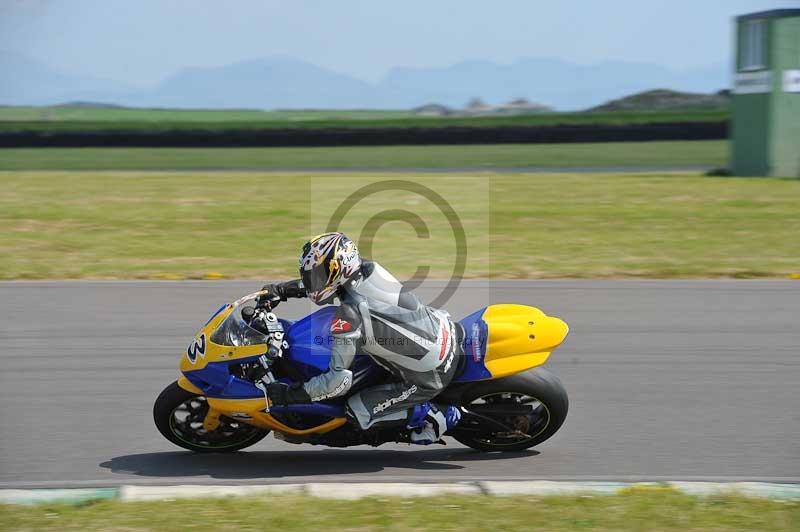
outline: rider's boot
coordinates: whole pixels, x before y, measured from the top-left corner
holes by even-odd
[[[407,428],[412,429],[410,436],[411,444],[428,445],[439,441],[444,433],[456,426],[460,419],[461,413],[457,407],[449,405],[438,405],[425,402],[414,407],[408,422]]]

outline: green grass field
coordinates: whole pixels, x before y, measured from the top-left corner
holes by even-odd
[[[235,172],[0,172],[0,279],[100,278],[201,278],[209,272],[240,278],[281,278],[295,275],[297,252],[306,237],[324,231],[329,217],[348,194],[366,184],[389,180],[406,180],[425,185],[441,194],[457,213],[467,234],[468,258],[465,277],[524,278],[571,277],[742,277],[783,276],[800,271],[800,209],[800,180],[765,178],[714,178],[688,174],[467,174],[447,173],[335,174]],[[403,276],[411,275],[423,260],[435,277],[446,278],[452,270],[455,246],[450,226],[437,205],[409,191],[384,191],[357,205],[339,227],[359,239],[370,218],[385,222],[375,236],[372,256]],[[418,215],[429,226],[430,238],[418,238],[408,224],[393,220],[387,208],[406,210]]]
[[[405,531],[410,530],[506,531],[523,530],[571,531],[578,530],[611,531],[768,531],[772,532],[795,531],[800,528],[800,503],[750,499],[733,496],[698,498],[673,493],[645,493],[609,496],[502,497],[456,496],[405,499],[391,498],[372,498],[353,501],[314,499],[287,496],[186,500],[140,503],[108,501],[78,506],[58,505],[41,505],[30,507],[0,506],[0,529],[19,532],[47,530],[62,531],[168,531],[194,529],[211,529],[219,531],[260,530],[300,531],[315,530]]]
[[[721,122],[729,119],[730,113],[725,109],[699,110],[544,113],[507,116],[443,117],[424,117],[405,110],[307,110],[285,111],[235,110],[200,110],[46,107],[0,107],[0,131],[89,131],[112,130],[172,130],[189,129],[198,130],[286,128],[373,127],[396,127],[400,128],[462,126],[476,127],[619,124],[637,124],[659,122]]]
[[[368,147],[302,148],[42,148],[0,149],[0,170],[169,170],[192,169],[312,169],[316,168],[369,169],[463,168],[484,169],[511,167],[550,167],[571,168],[576,167],[697,166],[724,167],[728,158],[728,141],[664,141],[658,142],[624,143],[536,144],[469,145],[455,146],[390,146]]]

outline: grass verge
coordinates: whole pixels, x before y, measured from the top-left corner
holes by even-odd
[[[330,215],[349,193],[367,184],[389,180],[409,180],[438,192],[454,209],[464,227],[468,251],[465,277],[523,278],[550,277],[746,277],[783,276],[800,271],[800,210],[800,180],[765,178],[712,178],[688,174],[499,174],[474,175],[405,173],[379,174],[329,174],[322,177],[304,173],[102,172],[0,172],[0,279],[103,278],[201,278],[207,276],[247,278],[278,278],[296,275],[295,257],[306,238],[324,230]],[[388,190],[375,195],[352,209],[338,227],[354,236],[368,253],[401,276],[409,276],[424,262],[434,278],[448,278],[454,266],[453,232],[439,205],[408,191]],[[392,217],[400,211],[411,211],[428,226],[429,237],[418,237],[411,226]],[[378,228],[374,238],[365,243],[362,229],[369,224]]]
[[[794,531],[800,527],[800,503],[751,499],[732,496],[697,498],[675,493],[636,493],[610,496],[495,497],[475,496],[455,496],[424,498],[372,498],[355,501],[343,501],[283,496],[132,503],[109,501],[80,506],[44,505],[29,507],[0,506],[0,529],[20,531],[39,530],[124,531],[204,529],[225,530],[449,530],[469,531],[498,530],[535,530],[568,531],[588,529],[602,531],[633,531],[650,530],[687,532],[696,531]]]
[[[636,143],[540,144],[473,145],[453,146],[402,146],[307,148],[26,148],[0,149],[0,170],[115,170],[242,169],[339,168],[343,169],[454,168],[532,167],[657,166],[726,166],[728,143],[724,141],[660,141]]]

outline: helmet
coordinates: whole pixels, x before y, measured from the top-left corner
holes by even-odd
[[[316,236],[307,242],[303,247],[299,263],[301,277],[309,298],[317,304],[322,305],[330,303],[336,294],[338,289],[353,279],[357,279],[360,272],[361,259],[355,244],[349,237],[339,232],[331,232]]]

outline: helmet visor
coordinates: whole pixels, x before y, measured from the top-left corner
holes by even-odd
[[[308,292],[318,292],[324,288],[325,288],[328,282],[329,274],[328,269],[325,264],[319,264],[308,270],[301,268],[300,271],[302,281],[304,286]]]

